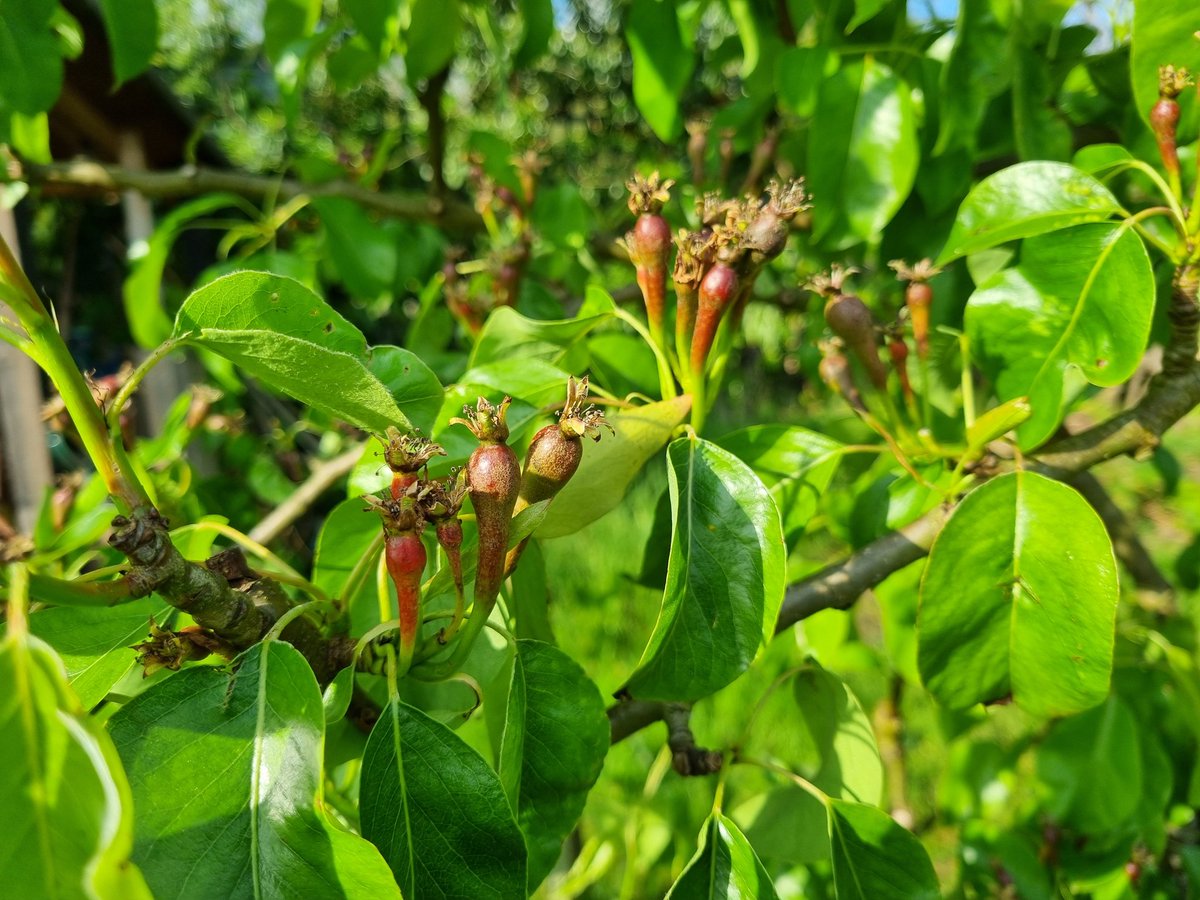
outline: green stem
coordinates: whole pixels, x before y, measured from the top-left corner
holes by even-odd
[[[958,336],[962,361],[962,374],[961,378],[964,419],[967,429],[973,425],[976,419],[974,390],[971,367],[969,340],[964,332]]]
[[[115,443],[119,442],[121,433],[120,414],[142,381],[153,367],[175,349],[178,343],[175,339],[169,339],[161,344],[136,367],[111,401],[107,415],[108,427]]]
[[[632,327],[646,342],[651,348],[655,356],[659,375],[661,399],[671,399],[677,396],[675,382],[670,363],[661,346],[652,337],[644,325],[635,317],[620,307],[615,307],[615,313],[617,317]]]
[[[119,441],[111,441],[104,417],[59,332],[55,322],[29,281],[6,242],[0,237],[0,283],[11,287],[4,294],[29,338],[29,354],[48,375],[60,395],[87,452],[119,510],[127,514],[137,507],[152,505],[148,495],[138,479]]]

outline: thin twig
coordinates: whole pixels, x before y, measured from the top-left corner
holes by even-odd
[[[248,537],[255,542],[266,545],[272,542],[290,525],[306,512],[313,503],[329,488],[352,470],[362,455],[362,446],[355,446],[341,455],[318,464],[307,479],[284,501],[276,507],[249,532]]]

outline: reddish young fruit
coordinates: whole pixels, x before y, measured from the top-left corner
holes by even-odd
[[[1191,81],[1190,73],[1185,69],[1177,69],[1172,66],[1161,66],[1159,72],[1159,99],[1152,108],[1149,117],[1150,125],[1155,136],[1159,151],[1168,175],[1177,180],[1180,172],[1177,150],[1177,128],[1180,117],[1180,107],[1176,98]]]
[[[396,591],[399,628],[399,666],[401,672],[406,672],[411,664],[421,623],[421,589],[422,577],[427,561],[427,555],[420,533],[424,523],[420,509],[413,497],[405,496],[398,500],[392,499],[383,500],[373,497],[365,498],[381,515],[385,537],[384,546],[385,565]]]
[[[839,342],[831,341],[822,341],[819,345],[822,355],[818,368],[818,372],[823,382],[832,390],[844,398],[856,410],[864,412],[866,408],[853,381],[849,362],[843,353]]]
[[[743,239],[749,253],[749,260],[755,267],[760,267],[781,254],[786,245],[791,223],[798,213],[809,208],[811,204],[804,187],[804,179],[795,179],[783,183],[773,180],[768,186],[769,199],[749,221]]]
[[[740,279],[736,268],[742,252],[740,237],[737,232],[717,225],[714,238],[718,248],[715,262],[705,275],[699,286],[696,319],[691,341],[690,362],[694,376],[698,378],[702,375],[721,319],[738,294]]]
[[[715,260],[715,247],[711,235],[706,236],[701,232],[691,232],[681,229],[676,239],[677,252],[672,276],[676,295],[676,352],[681,362],[689,358],[692,336],[695,324],[698,300],[698,290],[705,274]]]
[[[873,385],[880,390],[886,388],[887,372],[880,358],[874,318],[867,306],[858,296],[842,292],[845,278],[856,270],[843,268],[835,264],[828,274],[813,276],[808,285],[809,289],[828,299],[823,313],[827,323],[833,332],[841,338],[865,369]]]
[[[442,481],[428,482],[418,496],[425,519],[434,523],[436,539],[446,555],[456,590],[456,603],[451,623],[438,631],[438,642],[444,644],[457,632],[463,616],[465,602],[461,550],[464,538],[461,520],[458,515],[466,490],[466,472],[463,468]]]
[[[629,209],[638,217],[633,229],[624,236],[623,244],[635,267],[638,284],[644,298],[651,335],[658,344],[662,345],[667,267],[671,244],[671,228],[660,212],[669,197],[669,190],[674,182],[670,180],[661,180],[656,172],[647,178],[636,176],[626,184],[630,192]]]
[[[479,628],[494,604],[502,583],[511,518],[520,488],[521,471],[516,455],[505,443],[510,433],[504,417],[511,399],[506,397],[497,407],[480,397],[475,409],[464,407],[465,418],[455,418],[450,422],[466,425],[481,442],[469,459],[467,466],[467,488],[475,512],[479,540],[474,599],[480,618]]]
[[[909,351],[902,334],[897,330],[889,332],[887,346],[894,370],[897,374],[906,401],[910,402],[914,400],[914,394],[909,377],[907,367],[907,362]]]
[[[546,426],[537,432],[531,442],[526,455],[519,494],[513,515],[533,504],[554,498],[568,482],[578,469],[583,454],[582,437],[586,436],[597,442],[601,436],[600,428],[608,426],[601,411],[593,406],[587,406],[588,380],[586,376],[578,382],[572,377],[568,382],[566,402],[557,423]],[[507,556],[505,568],[506,576],[514,570],[528,542],[527,536]]]
[[[918,355],[921,359],[927,359],[929,350],[930,314],[933,298],[933,290],[927,282],[941,271],[932,264],[930,259],[926,258],[910,266],[902,260],[893,260],[888,264],[896,273],[899,279],[906,282],[905,303],[912,326],[914,339]]]

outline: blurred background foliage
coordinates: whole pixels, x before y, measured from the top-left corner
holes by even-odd
[[[443,303],[446,251],[459,246],[473,294],[488,295],[508,250],[531,242],[516,308],[537,319],[573,316],[593,282],[636,305],[632,270],[613,242],[629,225],[624,180],[655,169],[678,182],[665,212],[677,227],[696,224],[693,204],[704,191],[760,191],[769,176],[804,176],[815,201],[782,257],[758,281],[738,353],[708,430],[714,435],[755,422],[797,423],[854,444],[871,434],[816,378],[822,311],[801,285],[833,261],[862,268],[855,286],[883,322],[895,319],[903,297],[886,261],[938,255],[962,199],[979,179],[1019,160],[1070,160],[1090,145],[1117,144],[1157,166],[1142,85],[1159,64],[1151,40],[1131,60],[1132,3],[1059,0],[420,0],[156,0],[152,52],[124,57],[180,106],[193,130],[179,162],[226,166],[263,179],[355,184],[376,195],[412,193],[475,210],[450,228],[431,216],[390,217],[373,205],[330,196],[308,201],[163,199],[152,244],[166,260],[148,290],[154,300],[112,315],[148,250],[121,240],[121,209],[29,183],[37,201],[19,208],[29,270],[56,297],[78,360],[101,375],[114,371],[156,315],[171,314],[190,289],[222,271],[253,266],[291,275],[317,289],[370,337],[413,349],[449,384],[465,372],[473,336]],[[918,684],[912,625],[920,563],[896,574],[850,612],[824,611],[774,642],[765,658],[725,692],[698,704],[692,725],[705,746],[733,743],[771,680],[809,658],[846,679],[876,728],[892,810],[902,810],[932,855],[942,883],[961,896],[1095,896],[1170,896],[1200,873],[1194,806],[1200,797],[1194,734],[1199,693],[1161,689],[1181,664],[1168,644],[1145,641],[1147,622],[1191,647],[1200,567],[1195,423],[1171,432],[1150,468],[1119,460],[1106,479],[1125,508],[1137,510],[1157,564],[1178,576],[1181,617],[1167,623],[1147,596],[1122,606],[1114,697],[1099,709],[1102,741],[1076,740],[1014,708],[959,715],[938,711]],[[619,509],[575,535],[543,544],[554,634],[607,694],[625,682],[657,615],[669,523],[663,521],[665,472],[649,466]],[[713,798],[710,782],[675,777],[658,727],[613,749],[563,867],[542,890],[549,897],[660,897],[690,857]],[[333,457],[347,438],[323,419],[242,382],[209,360],[209,374],[225,392],[194,439],[206,450],[204,466],[189,463],[164,439],[161,469],[176,478],[179,517],[190,522],[215,512],[246,531],[295,487],[302,456]],[[867,454],[847,457],[788,561],[792,581],[920,514],[929,499],[897,484],[887,462]],[[741,771],[730,777],[727,805],[771,868],[782,896],[831,897],[831,872],[804,838],[825,825],[788,790]],[[959,263],[934,280],[940,385],[947,416],[957,414],[961,311],[980,274]],[[656,391],[654,366],[617,332],[592,347],[592,373],[617,394]],[[49,163],[55,155],[54,113],[32,94],[4,116],[7,140],[27,163]],[[498,187],[521,196],[520,157],[530,150],[544,162],[532,208],[523,217],[496,216]],[[91,7],[29,1],[54,13],[60,50],[71,56]],[[288,534],[287,558],[305,566],[325,503]],[[769,745],[801,742],[787,716],[766,707],[755,736]],[[1181,132],[1185,169],[1195,157],[1195,97],[1186,94]],[[1149,183],[1132,171],[1112,186],[1130,209],[1146,197]],[[62,58],[52,51],[30,61],[30,81],[61,79]],[[1121,397],[1094,394],[1074,416],[1098,420]],[[490,753],[485,716],[461,727],[466,739]],[[133,26],[107,19],[113,45]],[[245,492],[228,492],[230,472],[245,475]],[[1169,17],[1172,4],[1145,4]],[[1156,869],[1130,874],[1152,857]]]

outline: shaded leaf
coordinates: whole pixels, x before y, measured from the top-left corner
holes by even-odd
[[[1011,695],[1024,709],[1041,716],[1065,715],[1092,707],[1107,695],[1111,670],[1118,585],[1112,546],[1100,518],[1074,489],[1036,474],[1019,470],[987,482],[964,499],[934,542],[922,583],[918,622],[918,664],[925,684],[938,701],[956,710]]]
[[[458,0],[411,0],[409,26],[405,34],[406,51],[404,56],[407,76],[411,84],[433,76],[453,60],[458,38],[462,25]]]
[[[683,900],[756,898],[756,900],[771,900],[777,896],[769,874],[763,866],[750,844],[733,821],[718,813],[713,813],[706,822],[701,836],[702,846],[675,882],[667,896]]]
[[[555,865],[565,840],[582,814],[587,795],[600,773],[609,744],[610,728],[603,700],[597,688],[573,659],[550,645],[537,641],[519,640],[509,690],[499,767],[501,779],[525,839],[529,854],[528,875],[530,888],[540,883]]]
[[[101,0],[101,9],[112,55],[115,87],[144,71],[148,66],[157,46],[158,34],[158,18],[154,0]]]
[[[263,21],[263,48],[266,55],[273,63],[278,63],[289,46],[312,35],[320,18],[321,8],[321,0],[266,0]]]
[[[406,897],[442,896],[518,898],[526,897],[526,848],[498,778],[479,755],[443,725],[397,699],[389,704],[373,729],[364,754],[360,798],[362,833],[382,851]]]
[[[928,855],[918,839],[877,807],[829,798],[827,804],[835,889],[839,900],[854,898],[866,900],[882,897],[903,897],[909,900],[938,900],[941,894],[933,867]]]

